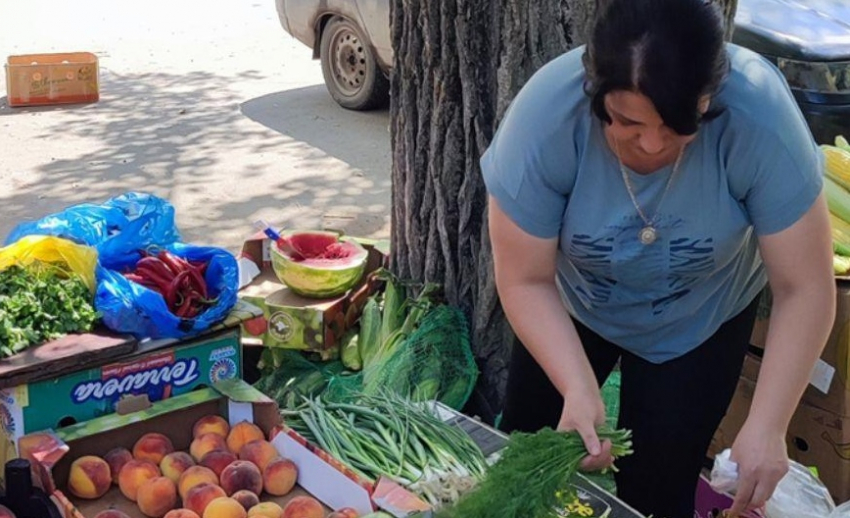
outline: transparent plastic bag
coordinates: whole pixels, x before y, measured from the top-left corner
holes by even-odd
[[[780,481],[771,497],[767,502],[763,514],[768,518],[850,518],[850,508],[844,509],[844,514],[840,516],[833,514],[836,509],[835,504],[827,488],[805,466],[793,461],[789,461],[789,471]],[[737,465],[730,457],[731,450],[727,449],[716,456],[711,475],[711,487],[717,491],[729,493],[734,495],[737,488]]]

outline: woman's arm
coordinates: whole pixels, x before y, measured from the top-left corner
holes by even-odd
[[[747,509],[763,505],[787,470],[787,457],[785,437],[790,420],[808,382],[814,365],[821,353],[832,327],[835,310],[835,281],[833,276],[831,235],[825,199],[822,192],[813,205],[800,220],[785,230],[759,238],[760,251],[765,265],[773,298],[770,323],[762,366],[749,415],[732,448],[732,457],[739,465],[739,488],[731,512],[733,516]]]
[[[565,309],[555,282],[558,238],[543,239],[528,234],[521,229],[503,212],[494,198],[490,196],[488,209],[490,237],[493,249],[496,286],[507,317],[514,331],[557,389],[568,401],[559,428],[576,430],[582,437],[591,455],[600,457],[584,463],[585,469],[595,469],[610,465],[609,445],[600,445],[595,428],[605,420],[605,411],[596,380],[575,328]]]

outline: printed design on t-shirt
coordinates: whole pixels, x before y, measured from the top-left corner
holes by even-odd
[[[671,240],[669,246],[670,261],[669,286],[670,294],[652,302],[653,315],[657,315],[662,313],[672,304],[688,294],[696,283],[714,268],[714,245],[713,238],[698,239],[694,238],[678,238]]]
[[[611,254],[613,250],[614,237],[595,238],[585,234],[578,234],[573,236],[570,243],[569,256],[573,261],[578,272],[585,281],[585,286],[576,286],[576,292],[586,305],[591,306],[608,302],[610,298],[612,287],[616,285],[616,281],[610,276],[611,268]]]
[[[631,221],[607,228],[614,234],[603,237],[595,237],[585,234],[572,235],[569,254],[576,271],[584,282],[574,287],[575,293],[589,309],[607,304],[632,306],[636,303],[645,305],[654,316],[661,315],[675,303],[690,293],[695,285],[714,269],[714,240],[710,238],[677,237],[670,240],[664,240],[664,234],[680,226],[683,222],[678,219],[667,225],[659,225],[660,236],[658,241],[650,245],[643,244],[637,238],[641,226]]]

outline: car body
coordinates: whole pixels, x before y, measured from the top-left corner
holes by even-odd
[[[850,0],[739,0],[732,41],[758,52],[777,65],[784,74],[816,140],[820,143],[832,143],[837,135],[850,135]],[[367,109],[380,105],[388,92],[386,76],[393,62],[389,15],[389,0],[276,0],[278,13],[284,29],[313,50],[314,57],[322,60],[325,81],[332,96],[343,106],[352,109]],[[335,39],[328,36],[328,27],[337,32],[340,27],[336,20],[346,20],[342,37]],[[340,78],[352,77],[355,72],[365,77],[362,82],[351,81],[347,83]],[[345,31],[356,33],[351,41],[361,45],[345,45]],[[355,60],[362,65],[359,70],[351,65]],[[323,39],[326,47],[323,56],[322,47]]]
[[[850,136],[850,3],[846,0],[739,0],[733,42],[756,51],[774,63],[783,72],[816,140],[820,143],[832,143],[837,135]]]
[[[332,97],[343,107],[358,110],[371,109],[385,104],[388,97],[388,84],[387,75],[392,63],[393,56],[389,14],[390,10],[390,0],[276,0],[276,6],[281,25],[291,35],[312,49],[314,58],[321,60],[325,82]]]

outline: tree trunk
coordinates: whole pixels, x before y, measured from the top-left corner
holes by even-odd
[[[461,308],[469,319],[472,344],[481,372],[479,386],[468,410],[491,423],[502,407],[510,346],[515,340],[502,311],[495,288],[486,217],[486,191],[477,161],[488,145],[507,106],[531,74],[553,58],[585,41],[596,10],[596,0],[392,0],[391,15],[395,61],[391,77],[391,135],[393,152],[391,261],[394,272],[403,278],[443,283],[448,302]]]

